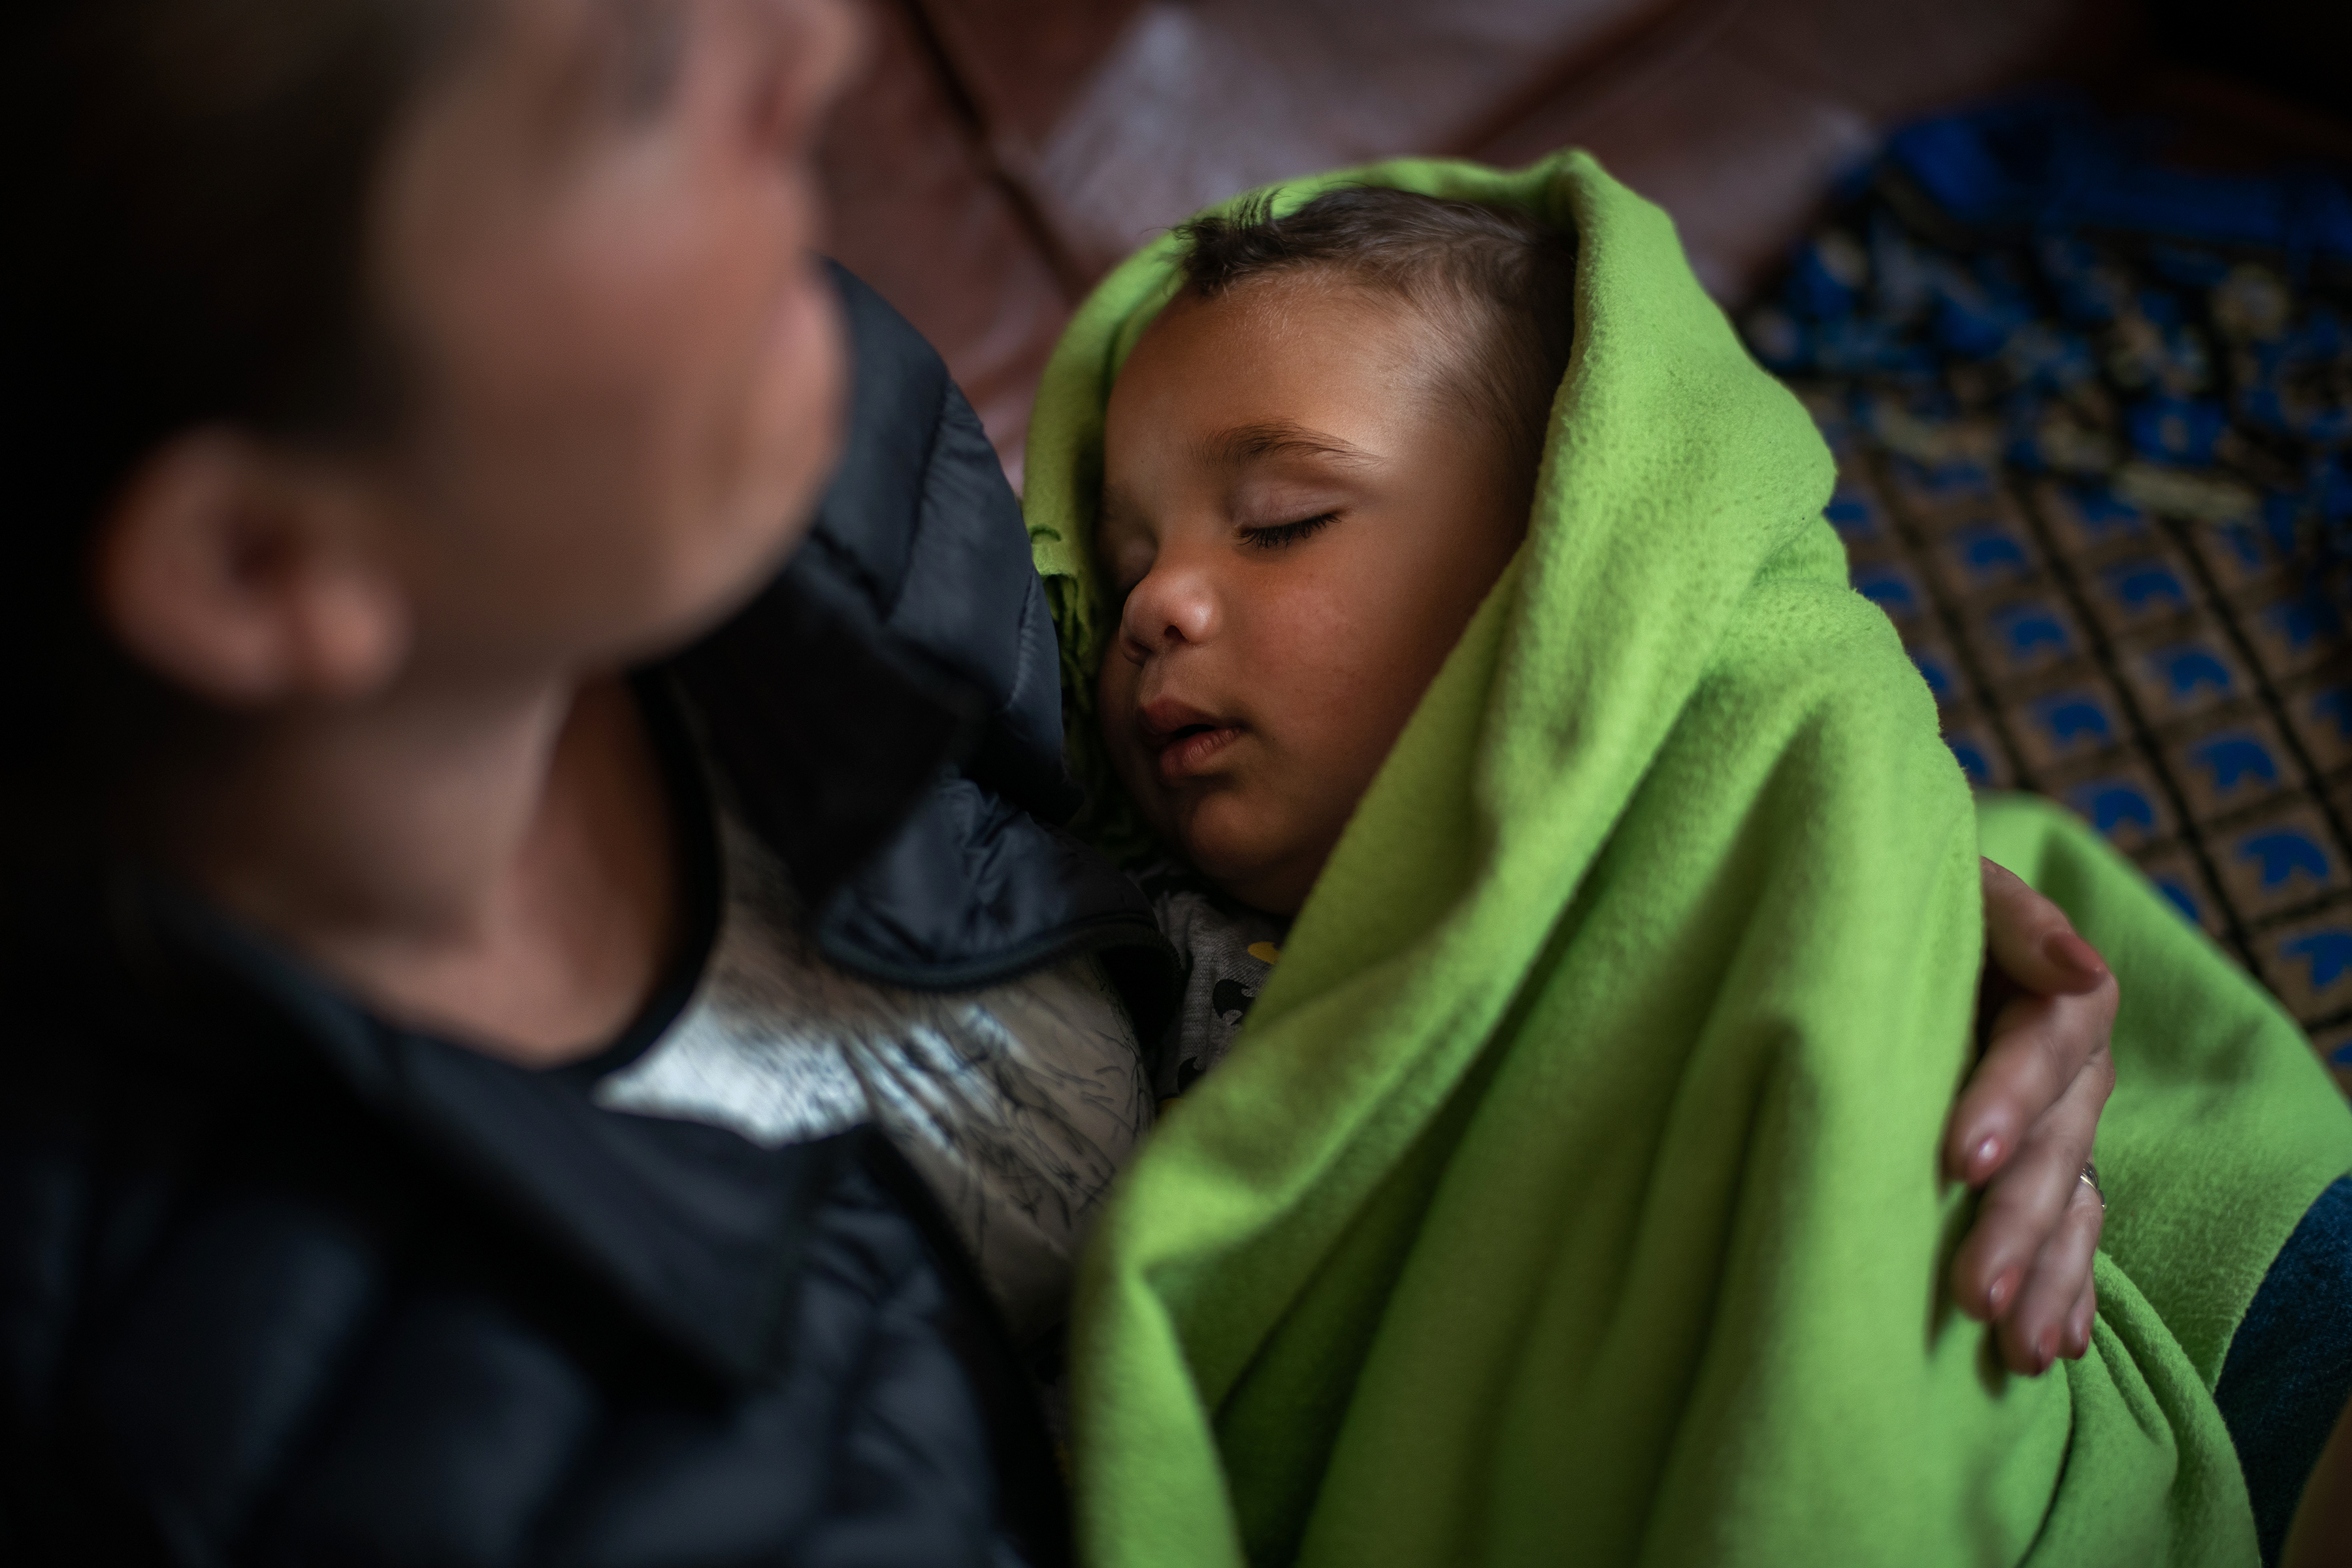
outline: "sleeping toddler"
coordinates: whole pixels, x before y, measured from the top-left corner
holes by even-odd
[[[1551,405],[1571,351],[1576,242],[1524,213],[1383,188],[1339,188],[1277,220],[1262,206],[1188,225],[1181,289],[1136,342],[1105,411],[1103,500],[1094,538],[1107,593],[1122,608],[1098,668],[1098,718],[1108,759],[1150,828],[1182,856],[1150,866],[1140,879],[1188,972],[1183,1007],[1150,1067],[1163,1106],[1191,1088],[1228,1049],[1341,831],[1434,675],[1526,533]],[[1996,1204],[1954,1266],[1955,1290],[1970,1311],[2000,1319],[2011,1364],[2035,1371],[2087,1345],[2095,1295],[2087,1283],[2096,1215],[2067,1212],[2060,1196]],[[1950,1167],[1977,1183],[2000,1163],[1974,1142]],[[2096,976],[2096,954],[2062,928],[2049,941]]]
[[[1179,1095],[1222,1057],[1339,835],[1442,662],[1525,534],[1548,413],[1570,349],[1575,244],[1521,214],[1389,189],[1335,190],[1278,221],[1257,210],[1188,226],[1187,285],[1140,339],[1118,377],[1106,414],[1104,499],[1096,538],[1108,595],[1125,605],[1098,675],[1100,726],[1111,763],[1150,827],[1185,858],[1148,869],[1143,881],[1192,974],[1176,1037],[1153,1067],[1160,1096]]]

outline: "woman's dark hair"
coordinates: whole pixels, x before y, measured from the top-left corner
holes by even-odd
[[[1572,342],[1576,238],[1520,211],[1390,188],[1350,186],[1332,190],[1278,217],[1265,197],[1248,201],[1227,216],[1198,217],[1179,231],[1188,246],[1182,263],[1189,289],[1212,299],[1259,277],[1318,270],[1339,273],[1359,285],[1400,296],[1448,328],[1458,354],[1448,379],[1470,416],[1496,430],[1533,473],[1554,392],[1565,373]]]
[[[33,844],[87,837],[101,803],[177,706],[100,634],[91,607],[87,565],[93,521],[142,458],[175,432],[218,420],[281,438],[338,440],[382,428],[396,416],[402,389],[396,355],[369,300],[365,261],[371,198],[394,124],[475,7],[461,0],[12,0],[0,25],[0,126],[11,238],[0,256],[0,466],[8,493],[0,530],[0,692],[11,734],[0,776],[0,876]]]

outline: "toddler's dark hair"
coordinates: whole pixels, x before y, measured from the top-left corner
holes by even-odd
[[[1360,285],[1396,295],[1457,331],[1457,356],[1447,380],[1471,417],[1496,431],[1533,472],[1554,393],[1566,370],[1573,336],[1574,235],[1549,226],[1523,212],[1384,187],[1340,187],[1276,217],[1267,198],[1253,198],[1227,216],[1203,216],[1178,230],[1188,245],[1182,262],[1189,289],[1212,300],[1255,278],[1315,270],[1339,272]]]

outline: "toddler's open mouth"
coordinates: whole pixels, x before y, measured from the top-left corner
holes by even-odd
[[[1205,771],[1211,761],[1241,735],[1241,728],[1221,718],[1171,699],[1161,699],[1142,706],[1139,712],[1139,729],[1147,747],[1155,753],[1157,770],[1163,783],[1171,784]]]

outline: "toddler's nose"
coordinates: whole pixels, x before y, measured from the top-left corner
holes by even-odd
[[[1121,634],[1130,657],[1140,658],[1183,644],[1202,644],[1215,636],[1220,619],[1215,594],[1205,572],[1163,559],[1129,594],[1122,610]]]

